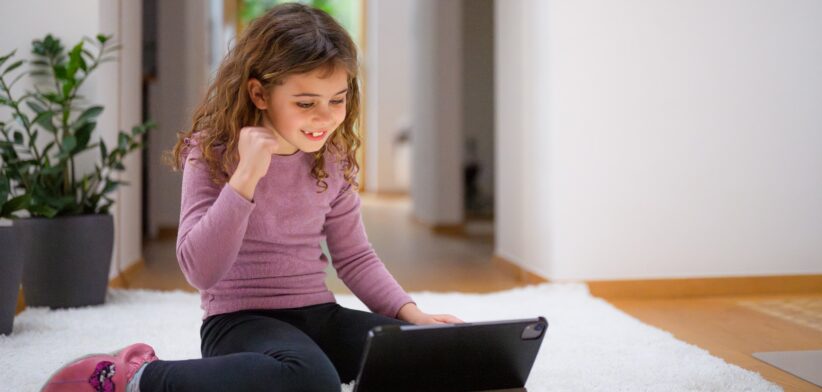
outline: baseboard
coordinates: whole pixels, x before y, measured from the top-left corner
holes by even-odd
[[[23,290],[22,286],[20,286],[17,299],[16,314],[15,312],[16,315],[23,311],[26,307]]]
[[[378,191],[374,192],[368,192],[366,194],[385,199],[394,199],[392,200],[401,199],[406,199],[410,197],[409,192],[399,191]]]
[[[592,295],[608,299],[626,298],[645,299],[660,299],[747,295],[822,294],[822,275],[787,275],[781,276],[733,277],[688,278],[674,279],[609,280],[585,281]],[[527,270],[515,263],[499,255],[494,255],[492,261],[499,270],[527,284],[549,283],[549,279]]]
[[[174,240],[177,238],[178,226],[162,226],[158,228],[157,240]]]
[[[664,299],[721,296],[753,295],[822,294],[822,275],[787,275],[785,276],[725,277],[665,279],[619,280],[603,280],[586,282],[592,295],[609,299],[625,298],[648,299]]]
[[[411,214],[410,218],[413,223],[427,228],[436,234],[448,236],[465,236],[465,227],[464,223],[450,224],[432,224],[424,222]]]
[[[145,265],[144,259],[140,258],[134,262],[120,274],[109,281],[109,288],[129,288],[129,283],[132,279]],[[23,287],[21,285],[18,295],[18,300],[15,314],[18,314],[23,311],[26,307]]]
[[[534,273],[503,257],[496,254],[492,256],[492,262],[498,269],[521,282],[527,284],[538,284],[550,281],[538,274]]]
[[[140,258],[134,262],[128,267],[120,274],[110,280],[109,285],[110,288],[130,288],[130,283],[135,275],[144,268],[145,264],[144,259]]]

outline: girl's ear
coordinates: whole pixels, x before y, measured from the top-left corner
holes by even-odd
[[[247,90],[250,97],[252,101],[257,108],[261,110],[267,110],[267,99],[265,90],[262,85],[258,80],[254,78],[250,78],[247,83]]]

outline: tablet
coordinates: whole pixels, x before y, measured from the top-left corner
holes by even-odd
[[[381,326],[373,328],[368,335],[359,374],[354,388],[354,392],[412,391],[416,392],[514,390],[522,391],[537,355],[548,327],[548,321],[542,316],[530,319],[507,320],[473,323],[395,326]]]

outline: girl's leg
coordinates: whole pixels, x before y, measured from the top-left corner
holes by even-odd
[[[359,371],[365,343],[368,332],[371,328],[382,325],[410,325],[407,322],[373,313],[349,309],[343,307],[335,303],[329,303],[305,308],[304,312],[295,312],[291,310],[282,310],[270,311],[273,316],[293,324],[311,337],[324,352],[333,364],[342,382],[347,383],[355,379]]]
[[[292,325],[255,311],[247,311],[211,317],[204,322],[201,330],[203,359],[179,361],[155,361],[146,366],[140,382],[141,392],[162,391],[334,391],[339,391],[341,383],[333,364],[312,339]]]

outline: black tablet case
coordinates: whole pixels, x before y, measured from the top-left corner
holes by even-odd
[[[548,326],[547,320],[542,317],[530,319],[457,324],[415,326],[391,326],[377,327],[371,330],[367,340],[360,371],[354,392],[378,392],[393,391],[402,392],[475,391],[524,387]],[[541,327],[538,338],[523,339],[523,331],[530,325],[533,334],[535,324]]]

